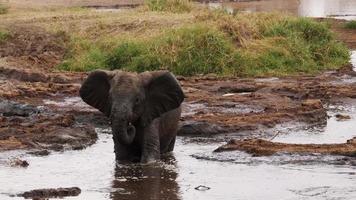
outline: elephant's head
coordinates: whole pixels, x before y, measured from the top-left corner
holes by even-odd
[[[120,71],[106,71],[98,70],[91,73],[83,83],[80,89],[80,96],[86,103],[96,108],[110,118],[112,125],[113,136],[115,145],[120,144],[127,145],[132,143],[135,137],[136,130],[135,126],[145,127],[154,119],[158,117],[164,113],[179,107],[184,99],[184,94],[176,78],[169,71],[144,72],[139,74]]]

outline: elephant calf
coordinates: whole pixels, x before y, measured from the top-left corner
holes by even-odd
[[[151,162],[160,158],[160,154],[173,150],[178,126],[178,122],[181,114],[181,104],[185,98],[182,89],[173,74],[167,71],[144,72],[139,74],[135,73],[120,71],[106,71],[98,70],[91,72],[80,88],[80,96],[85,102],[99,110],[107,116],[111,121],[114,144],[114,149],[117,160],[139,161],[143,163]]]

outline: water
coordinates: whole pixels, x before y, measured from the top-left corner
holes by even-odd
[[[252,1],[231,2],[221,3],[208,3],[209,7],[214,8],[222,8],[226,9],[229,13],[244,12],[270,12],[277,11],[288,12],[292,14],[300,16],[315,17],[332,17],[341,19],[352,20],[356,19],[356,0],[263,0],[257,1],[252,0]]]
[[[219,145],[214,143],[210,144],[193,143],[182,138],[178,138],[175,152],[171,155],[166,155],[163,161],[154,165],[115,165],[112,140],[109,134],[99,133],[99,141],[94,145],[84,150],[76,151],[69,151],[62,153],[54,153],[46,157],[37,157],[29,155],[23,155],[22,159],[26,159],[31,165],[27,168],[19,168],[0,165],[0,199],[22,199],[17,197],[11,198],[7,194],[14,194],[31,189],[42,188],[79,186],[83,192],[77,197],[71,197],[67,199],[192,199],[266,199],[323,199],[327,198],[356,199],[356,182],[355,167],[327,165],[319,164],[312,165],[286,164],[281,165],[261,162],[242,163],[220,162],[195,158],[191,155],[196,154],[219,157],[225,157],[225,153],[212,153],[211,151]],[[209,187],[209,190],[201,191],[194,189],[200,185]],[[264,157],[259,160],[269,160]]]
[[[278,142],[293,143],[298,143],[302,144],[313,143],[317,144],[330,143],[343,143],[347,140],[352,138],[356,136],[356,128],[355,124],[356,114],[356,101],[351,99],[347,100],[345,99],[342,104],[331,105],[327,107],[329,111],[328,114],[329,118],[327,122],[326,126],[308,127],[304,129],[299,127],[297,128],[286,128],[286,130],[281,131],[279,135],[272,140]],[[336,117],[337,114],[347,115],[352,119],[341,120]]]
[[[356,71],[356,51],[354,50],[355,51],[351,51],[351,61],[350,61],[353,66],[353,70]]]
[[[77,197],[68,197],[67,199],[195,199],[317,199],[356,199],[356,167],[347,164],[336,165],[338,160],[342,160],[342,156],[302,155],[277,155],[269,157],[252,157],[248,154],[241,152],[212,153],[212,151],[224,143],[207,138],[197,142],[192,138],[178,137],[175,150],[172,154],[165,155],[161,161],[152,165],[129,164],[125,165],[116,165],[114,159],[113,144],[109,129],[97,129],[99,136],[98,142],[87,149],[76,151],[56,152],[44,157],[39,157],[27,154],[21,151],[0,152],[0,199],[22,199],[8,196],[33,189],[46,188],[71,187],[76,186],[82,188],[82,193]],[[282,141],[302,143],[317,142],[342,142],[356,135],[356,127],[352,127],[353,120],[339,122],[333,117],[328,120],[327,126],[320,129],[309,129],[296,133],[282,134],[274,139],[277,141]],[[340,113],[356,117],[356,102],[346,100],[346,104],[329,105],[329,114]],[[10,167],[7,160],[16,157],[29,161],[30,165],[26,168]],[[191,108],[200,108],[203,106],[192,104]],[[206,190],[196,190],[199,186]]]

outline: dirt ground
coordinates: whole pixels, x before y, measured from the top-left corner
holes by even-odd
[[[0,22],[0,26],[6,27],[11,33],[11,37],[0,45],[0,114],[0,151],[17,149],[50,150],[81,149],[96,142],[97,136],[94,130],[94,126],[108,126],[106,118],[98,112],[85,105],[78,97],[78,91],[81,81],[86,77],[87,73],[66,73],[56,71],[54,67],[59,64],[65,55],[68,43],[68,39],[65,34],[51,33],[36,26],[22,24],[11,26],[7,23]],[[182,136],[206,136],[244,132],[249,132],[251,137],[268,138],[263,131],[255,132],[255,130],[262,130],[274,127],[279,124],[290,122],[301,122],[309,124],[325,124],[328,116],[324,104],[340,98],[356,98],[356,82],[349,82],[345,80],[356,78],[356,74],[352,70],[352,66],[348,65],[337,71],[324,73],[314,76],[301,76],[278,78],[223,78],[212,75],[192,77],[178,77],[187,97],[183,106],[184,111],[181,120],[181,128],[178,134]],[[262,140],[233,141],[220,149],[236,149],[250,152],[257,146],[262,149],[252,153],[265,152],[272,153],[286,150],[292,152],[301,152],[301,148],[308,152],[326,152],[331,153],[340,151],[344,154],[356,151],[356,146],[348,143],[331,146],[309,146],[305,147],[292,144],[273,143]],[[341,28],[344,21],[332,20],[332,27],[336,32],[339,38],[351,48],[355,48],[356,32]],[[16,1],[20,5],[23,1]]]

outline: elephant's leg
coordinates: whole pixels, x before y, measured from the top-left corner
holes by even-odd
[[[154,120],[153,120],[150,125],[145,128],[144,128],[142,145],[142,149],[141,162],[144,163],[149,163],[159,159],[160,157],[160,150],[159,131],[159,125],[160,119],[158,118]]]
[[[117,144],[119,145],[115,145],[115,151],[116,159],[117,161],[121,161],[126,162],[126,161],[133,162],[139,162],[140,160],[140,154],[138,149],[133,148],[133,144],[132,146],[128,146]]]
[[[176,137],[175,135],[174,139],[173,137],[169,145],[168,146],[167,152],[170,152],[174,150],[175,143]]]

